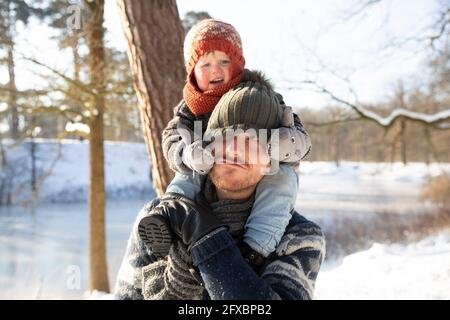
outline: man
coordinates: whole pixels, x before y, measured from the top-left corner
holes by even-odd
[[[207,177],[202,183],[202,189],[194,200],[175,193],[169,193],[145,206],[136,219],[116,284],[116,297],[121,299],[313,299],[314,284],[324,256],[325,240],[320,228],[294,211],[277,248],[266,258],[259,255],[243,242],[245,226],[255,200],[255,190],[270,166],[264,151],[259,148],[266,140],[242,132],[229,139],[215,141],[216,155],[223,153],[223,158],[216,162]],[[224,95],[213,113],[208,123],[208,131],[223,131],[224,127],[231,128],[271,129],[280,126],[271,118],[274,114],[281,120],[282,108],[273,98],[269,104],[263,102],[274,95],[267,85],[256,80],[241,84],[238,89]],[[159,216],[169,221],[171,237],[166,257],[154,255],[160,245],[164,245],[163,239],[158,243],[151,232],[161,232],[157,225],[146,223]],[[270,112],[265,112],[264,108],[270,108]],[[269,128],[266,123],[274,123]],[[242,138],[244,144],[237,143]],[[257,148],[253,148],[255,140]]]

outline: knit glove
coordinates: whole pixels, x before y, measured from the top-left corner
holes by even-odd
[[[154,210],[160,210],[159,214],[164,215],[170,224],[171,231],[180,238],[187,247],[189,253],[193,245],[204,236],[221,227],[226,227],[228,226],[211,213],[211,208],[204,203],[200,204],[182,195],[173,193],[166,193],[159,204]]]
[[[182,160],[185,165],[192,170],[202,175],[206,174],[210,171],[213,166],[214,162],[214,158],[211,152],[208,148],[203,146],[203,140],[196,140],[192,144],[185,146],[182,156]]]

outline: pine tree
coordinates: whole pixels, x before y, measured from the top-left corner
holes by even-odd
[[[117,0],[122,19],[122,23],[128,46],[128,54],[135,81],[135,89],[137,93],[147,148],[151,159],[153,186],[158,195],[162,195],[173,177],[173,173],[170,169],[163,155],[161,144],[163,130],[173,115],[173,107],[181,100],[185,74],[182,53],[182,47],[184,35],[184,30],[179,17],[175,0],[132,0]]]

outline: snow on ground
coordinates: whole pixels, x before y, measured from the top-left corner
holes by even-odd
[[[99,291],[95,291],[91,292],[87,291],[84,294],[84,299],[87,300],[114,300],[114,294],[110,293],[107,293]]]
[[[74,202],[86,202],[89,185],[89,143],[75,140],[61,140],[59,144],[52,140],[36,139],[36,154],[39,177],[49,171],[52,162],[60,156],[51,172],[50,176],[44,180],[43,184],[40,188],[39,199],[43,202],[61,203]],[[113,199],[122,199],[150,197],[155,195],[151,187],[150,164],[145,144],[139,143],[105,142],[105,182],[107,197]],[[12,149],[7,154],[9,162],[16,166],[15,183],[24,183],[25,187],[21,196],[17,197],[20,201],[28,196],[30,173],[30,143],[28,142]]]
[[[400,163],[373,163],[341,162],[339,167],[332,162],[301,162],[299,178],[300,184],[300,191],[297,199],[296,208],[306,215],[328,215],[332,213],[358,215],[367,215],[376,213],[385,212],[410,213],[421,209],[418,197],[426,177],[439,175],[442,171],[450,172],[450,164],[437,164],[411,163],[404,165]]]
[[[340,266],[330,267],[326,265],[319,274],[316,285],[315,299],[450,299],[450,230],[435,236],[429,237],[419,242],[406,245],[388,245],[374,244],[369,250],[352,254],[344,258],[343,262]]]
[[[105,184],[108,197],[124,199],[131,197],[135,198],[147,194],[151,193],[150,165],[145,144],[135,143],[105,142]],[[63,147],[62,158],[55,167],[54,174],[45,182],[43,195],[45,199],[63,203],[67,198],[84,200],[87,194],[89,179],[89,172],[88,168],[89,160],[89,152],[87,143],[70,143],[66,141],[62,146]]]

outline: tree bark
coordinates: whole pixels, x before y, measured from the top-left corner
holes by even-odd
[[[9,81],[8,84],[9,95],[8,100],[8,107],[10,111],[10,130],[12,139],[19,139],[19,120],[17,106],[17,89],[15,79],[15,72],[14,49],[14,44],[13,37],[15,30],[11,10],[11,5],[9,1],[6,6],[8,11],[7,14],[5,41],[7,45],[7,60]]]
[[[91,99],[89,124],[90,132],[89,138],[90,146],[90,178],[89,199],[90,221],[89,239],[90,239],[89,253],[90,261],[90,291],[96,290],[105,292],[109,292],[109,285],[107,267],[105,232],[105,197],[104,174],[104,144],[103,146],[104,132],[103,117],[105,106],[103,92],[105,88],[105,77],[104,73],[105,65],[105,58],[103,37],[104,33],[103,26],[104,0],[97,0],[93,1],[84,1],[88,12],[88,20],[86,25],[87,37],[87,42],[89,50],[88,61],[91,85],[96,91],[96,95]]]
[[[74,66],[74,80],[79,81],[80,79],[80,73],[81,67],[80,60],[80,56],[78,52],[78,44],[79,40],[78,35],[75,31],[71,30],[72,34],[70,36],[69,43],[70,41],[70,46],[72,53],[73,62]]]
[[[340,147],[341,149],[340,142],[340,133],[341,129],[339,124],[335,126],[334,133],[334,141],[333,146],[334,152],[333,159],[337,167],[341,166],[340,165],[340,156],[341,152]]]
[[[403,118],[400,122],[400,149],[402,162],[405,166],[407,163],[407,155],[406,138],[407,140],[406,133],[406,123],[404,119]]]
[[[182,99],[182,88],[184,84],[185,76],[182,51],[184,32],[179,16],[175,0],[117,0],[119,11],[121,15],[122,25],[128,45],[128,54],[134,80],[134,85],[138,99],[145,140],[152,165],[152,172],[153,188],[159,196],[163,194],[173,177],[173,173],[169,167],[163,155],[161,146],[162,132],[168,122],[173,116],[173,107]]]

